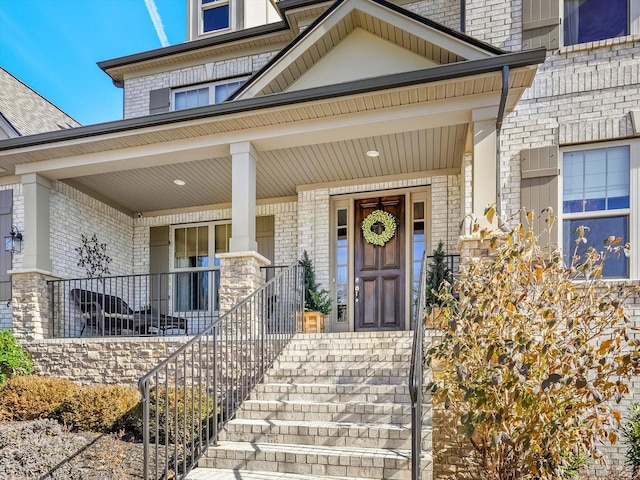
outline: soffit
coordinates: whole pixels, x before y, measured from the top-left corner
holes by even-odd
[[[354,115],[400,107],[416,105],[445,100],[461,99],[489,93],[499,92],[501,88],[501,77],[499,71],[484,74],[361,94],[286,105],[277,107],[209,117],[169,124],[87,137],[43,145],[0,151],[0,166],[13,174],[15,165],[116,151],[129,148],[161,145],[165,143],[216,135],[222,136],[241,133],[250,141],[253,130],[268,131],[268,127],[283,126],[349,115]],[[524,67],[512,70],[510,76],[510,89],[507,104],[507,112],[514,107],[524,88],[530,85],[536,69]]]
[[[256,167],[256,194],[258,199],[278,198],[297,195],[297,187],[304,185],[366,179],[384,176],[403,175],[445,169],[460,169],[469,124],[460,124],[407,132],[259,152]],[[231,202],[231,160],[228,156],[191,162],[100,174],[73,178],[73,185],[118,205],[127,212],[146,212]],[[378,158],[369,158],[364,153],[374,148],[381,153]],[[178,186],[173,183],[174,178],[186,181],[186,186]]]
[[[186,50],[173,54],[166,54],[148,59],[141,58],[137,61],[125,62],[121,65],[103,69],[115,81],[122,82],[126,76],[139,75],[149,70],[166,69],[174,66],[192,63],[214,61],[218,57],[230,56],[237,57],[243,56],[245,51],[270,49],[279,50],[295,38],[295,34],[289,29],[272,33],[246,38],[232,42],[222,43],[195,49]]]

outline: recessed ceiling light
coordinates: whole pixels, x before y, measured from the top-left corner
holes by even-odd
[[[380,155],[379,151],[375,150],[370,150],[366,152],[366,155],[371,158],[374,158],[379,156]]]
[[[176,179],[172,182],[175,184],[179,186],[183,186],[187,183],[186,182],[180,179]]]

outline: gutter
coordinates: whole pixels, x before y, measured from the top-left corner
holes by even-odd
[[[296,91],[280,93],[233,101],[227,101],[214,105],[139,117],[51,132],[0,141],[0,152],[23,147],[29,147],[71,140],[165,125],[201,119],[212,119],[226,115],[250,112],[269,108],[294,105],[314,101],[329,100],[341,97],[387,90],[493,72],[511,68],[526,67],[542,63],[546,55],[546,48],[523,51],[477,60],[457,63],[407,72]]]
[[[496,123],[496,210],[499,219],[502,212],[502,195],[501,166],[501,131],[506,107],[506,103],[509,87],[509,76],[510,70],[508,65],[504,65],[502,68],[502,83],[501,94]]]

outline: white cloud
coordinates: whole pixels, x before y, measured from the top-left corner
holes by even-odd
[[[163,47],[169,46],[169,42],[164,29],[163,23],[158,11],[154,0],[145,0],[145,4],[148,11],[150,17],[152,21],[158,37]]]

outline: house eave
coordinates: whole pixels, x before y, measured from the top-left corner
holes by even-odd
[[[33,149],[48,148],[55,143],[101,136],[142,129],[163,126],[196,120],[270,109],[277,107],[290,106],[301,103],[317,101],[429,83],[500,71],[505,65],[511,69],[538,65],[545,60],[546,49],[537,49],[511,53],[485,59],[463,62],[396,74],[344,83],[233,101],[192,109],[134,118],[23,137],[0,141],[0,152],[9,152],[16,149]]]
[[[200,39],[112,59],[96,62],[99,67],[116,82],[123,82],[125,71],[148,68],[150,63],[155,61],[154,67],[164,64],[173,64],[177,61],[183,60],[188,61],[192,55],[200,51],[207,51],[233,44],[235,49],[242,48],[242,43],[257,42],[261,41],[269,45],[268,38],[290,33],[290,29],[286,21],[277,22],[246,29],[231,32],[226,34]]]

